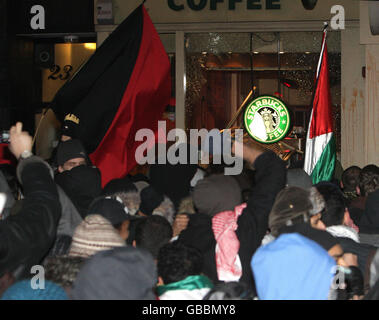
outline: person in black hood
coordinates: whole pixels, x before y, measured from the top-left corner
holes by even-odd
[[[82,165],[56,175],[55,182],[63,189],[74,205],[83,219],[87,216],[89,207],[93,200],[102,194],[101,181],[101,176],[100,171],[96,168]]]
[[[55,181],[63,190],[72,202],[82,218],[84,219],[88,212],[88,208],[92,201],[102,193],[101,182],[101,174],[98,169],[89,165],[90,163],[86,152],[83,146],[79,140],[73,139],[67,141],[61,142],[57,150],[57,158],[58,172],[55,177]]]

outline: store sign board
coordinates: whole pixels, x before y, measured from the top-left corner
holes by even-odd
[[[195,11],[199,11],[208,8],[211,10],[217,10],[224,1],[224,0],[168,0],[168,4],[169,8],[175,11],[180,11],[186,8],[185,6]],[[228,10],[235,10],[237,6],[245,6],[247,10],[261,10],[265,8],[267,10],[276,10],[281,8],[280,0],[225,0],[228,5]]]
[[[260,96],[251,102],[246,108],[244,116],[244,121],[245,129],[252,138],[262,143],[268,144],[278,142],[286,136],[290,126],[290,116],[286,105],[278,98],[271,96]]]

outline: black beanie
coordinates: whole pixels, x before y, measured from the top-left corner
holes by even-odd
[[[60,143],[57,149],[57,164],[61,166],[67,161],[71,159],[78,158],[84,158],[87,162],[87,155],[85,150],[82,144],[79,140],[75,139],[71,139],[73,140],[68,140]]]
[[[128,209],[119,201],[115,199],[109,198],[105,198],[101,197],[94,200],[90,206],[88,212],[90,214],[98,214],[102,216],[108,220],[113,226],[115,226],[127,220],[131,220],[132,216],[128,213]]]
[[[148,186],[142,190],[140,195],[141,201],[139,211],[146,215],[151,215],[156,208],[163,202],[164,198],[164,196],[160,193],[155,190],[152,186]]]

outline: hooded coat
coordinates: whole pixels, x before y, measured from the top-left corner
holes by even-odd
[[[262,300],[324,300],[328,299],[336,264],[333,258],[329,256],[328,252],[315,242],[297,233],[283,234],[274,241],[260,248],[252,258],[251,265],[254,275],[258,296]]]
[[[144,250],[129,246],[127,247],[121,247],[110,250],[103,251],[96,254],[87,261],[80,270],[74,282],[71,294],[72,299],[77,300],[156,300],[153,289],[157,282],[157,273],[155,264],[152,255]]]

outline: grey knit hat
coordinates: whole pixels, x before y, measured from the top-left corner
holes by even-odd
[[[194,204],[200,213],[206,214],[212,217],[216,214],[220,212],[232,210],[243,202],[241,190],[237,182],[233,177],[218,174],[216,175],[212,175],[199,181],[195,187],[193,193]]]

